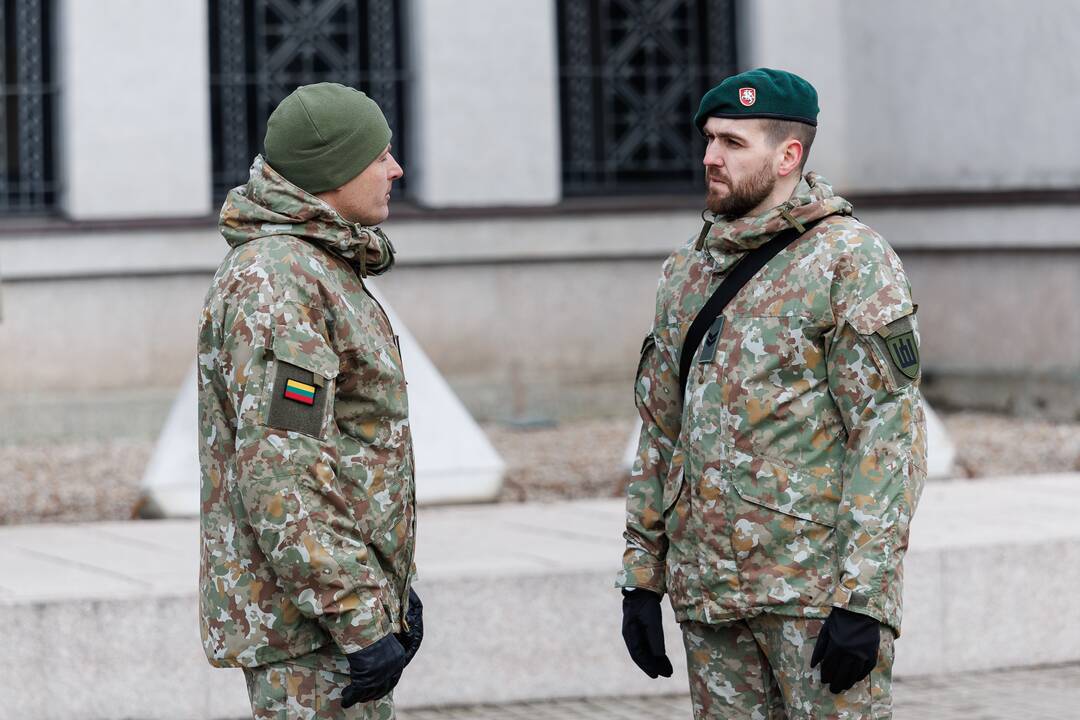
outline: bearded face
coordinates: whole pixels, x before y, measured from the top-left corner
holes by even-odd
[[[757,170],[734,179],[720,168],[707,168],[706,179],[707,189],[706,206],[711,213],[731,219],[736,219],[747,215],[761,204],[774,190],[777,178],[770,159],[764,159]]]

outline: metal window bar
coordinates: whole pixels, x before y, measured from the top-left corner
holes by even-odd
[[[705,145],[690,120],[704,91],[736,70],[734,3],[730,0],[558,0],[563,189],[566,196],[697,192],[703,187],[701,157]]]
[[[48,212],[55,206],[59,189],[55,169],[54,127],[58,90],[53,81],[52,51],[52,3],[48,0],[1,0],[0,5],[0,141],[0,215],[5,216]]]
[[[405,85],[408,79],[402,36],[404,4],[393,0],[218,0],[209,3],[213,177],[215,202],[221,202],[229,189],[247,181],[249,167],[255,155],[261,153],[267,118],[279,102],[299,85],[328,81],[341,83],[364,91],[379,103],[394,134],[394,154],[404,165],[406,153],[404,118]]]

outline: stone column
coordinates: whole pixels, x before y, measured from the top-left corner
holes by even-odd
[[[409,177],[416,200],[427,207],[534,205],[552,204],[561,199],[556,15],[555,0],[412,0],[409,17],[412,75],[408,125],[412,128],[410,158],[417,170]]]
[[[102,219],[198,216],[211,214],[211,171],[207,7],[204,1],[132,0],[59,0],[57,16],[61,118],[59,125],[63,190],[61,209],[71,219]]]

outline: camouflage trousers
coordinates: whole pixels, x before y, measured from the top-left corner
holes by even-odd
[[[254,720],[393,720],[395,715],[392,694],[374,702],[355,705],[347,709],[343,708],[341,698],[343,691],[350,681],[348,661],[332,644],[306,655],[279,662],[244,669]]]
[[[820,681],[820,668],[810,669],[814,645],[824,621],[766,614],[746,620],[716,625],[685,623],[681,625],[687,656],[691,695],[695,719],[814,720],[833,718],[845,720],[892,718],[891,677],[894,654],[894,636],[890,629],[882,627],[878,663],[869,676],[841,694],[835,695]]]

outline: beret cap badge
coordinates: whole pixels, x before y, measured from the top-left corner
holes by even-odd
[[[758,118],[793,121],[816,126],[819,109],[817,92],[808,81],[791,72],[767,68],[756,68],[729,77],[705,93],[693,118],[694,124],[701,133],[710,117],[735,119]]]

